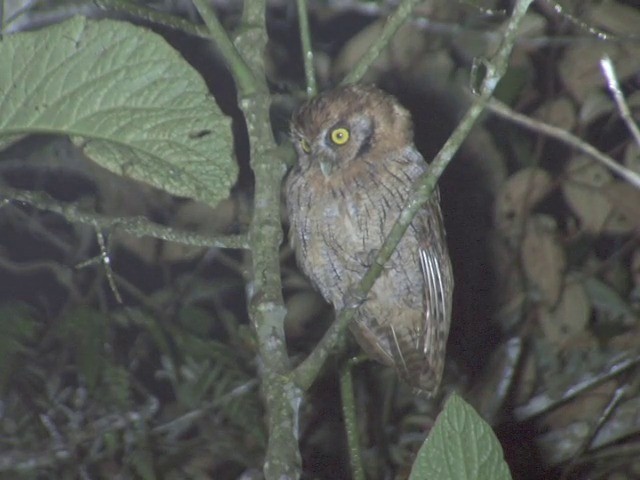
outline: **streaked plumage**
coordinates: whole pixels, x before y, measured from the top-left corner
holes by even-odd
[[[290,221],[290,240],[295,250],[298,263],[324,297],[339,312],[343,307],[348,289],[357,283],[366,271],[409,196],[414,181],[429,167],[414,146],[411,116],[393,97],[372,86],[352,85],[338,88],[315,97],[300,107],[293,117],[291,127],[292,138],[298,154],[298,164],[287,178],[285,194]],[[429,393],[435,392],[441,380],[450,321],[453,280],[438,197],[434,195],[417,215],[365,301],[359,308],[351,328],[358,342],[373,358],[396,369],[401,377],[413,386]]]

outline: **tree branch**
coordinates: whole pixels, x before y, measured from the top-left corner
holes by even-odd
[[[414,8],[421,0],[402,0],[392,15],[388,19],[380,35],[358,62],[351,72],[344,78],[341,84],[346,84],[358,82],[364,75],[372,63],[377,59],[384,49],[388,47],[390,40],[398,30],[407,20]]]
[[[122,12],[137,18],[143,19],[153,23],[184,32],[188,34],[203,38],[209,38],[209,30],[204,26],[195,24],[178,16],[163,12],[153,8],[147,7],[139,3],[135,3],[128,0],[94,0],[94,4],[99,8]]]
[[[588,143],[584,141],[567,131],[532,118],[517,112],[498,100],[491,99],[487,105],[487,109],[493,113],[510,121],[528,129],[541,133],[565,143],[600,162],[634,186],[640,189],[640,175],[631,170],[624,167],[618,163],[612,158],[604,154]]]
[[[633,118],[631,111],[625,99],[616,74],[611,58],[606,54],[601,60],[601,68],[606,78],[608,87],[615,100],[617,106],[621,116],[634,138],[637,146],[640,147],[640,129]]]
[[[251,166],[255,176],[254,213],[249,232],[251,251],[252,281],[247,286],[250,317],[257,336],[261,363],[261,386],[268,415],[269,439],[264,464],[264,474],[267,479],[299,478],[301,471],[301,461],[298,445],[298,416],[303,392],[293,384],[290,378],[290,365],[285,342],[284,321],[286,311],[283,300],[280,273],[279,247],[282,242],[282,230],[280,216],[280,185],[286,170],[283,151],[276,144],[272,134],[269,111],[270,96],[264,75],[264,56],[267,39],[265,19],[266,0],[245,1],[241,28],[233,45],[204,0],[193,0],[211,31],[212,38],[220,47],[227,60],[238,89],[239,105],[245,118],[250,144]],[[257,72],[249,76],[247,72]]]
[[[299,19],[299,25],[306,81],[306,93],[309,98],[317,94],[317,90],[314,67],[314,55],[311,43],[309,24],[307,5],[306,0],[296,0]]]
[[[254,77],[253,73],[228,36],[211,7],[205,0],[193,0],[193,2],[206,25],[209,32],[209,37],[213,40],[216,47],[219,50],[232,73],[238,89],[247,94],[253,93],[257,85],[257,81]]]
[[[121,230],[138,237],[149,236],[157,239],[201,247],[212,247],[236,249],[249,249],[248,235],[210,235],[180,231],[173,227],[168,227],[157,224],[141,216],[131,217],[115,217],[84,211],[77,205],[73,203],[65,203],[54,199],[44,192],[21,190],[6,186],[0,186],[0,196],[6,197],[7,204],[17,201],[22,202],[39,209],[46,210],[59,214],[72,223],[81,223],[108,230]]]

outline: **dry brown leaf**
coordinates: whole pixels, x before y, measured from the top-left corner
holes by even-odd
[[[578,122],[585,127],[598,118],[604,115],[613,115],[617,117],[620,115],[618,109],[609,92],[604,90],[594,90],[587,94],[579,108]],[[632,110],[640,107],[640,91],[632,94],[626,97],[627,103]],[[636,145],[632,143],[628,145]]]
[[[621,181],[615,181],[604,187],[603,192],[609,201],[613,208],[612,215],[606,223],[604,230],[609,233],[617,234],[628,233],[640,227],[640,190],[625,182]]]
[[[497,233],[493,233],[488,236],[488,245],[497,283],[495,289],[496,301],[499,308],[495,313],[497,321],[502,325],[516,325],[521,321],[526,298],[524,279],[514,258],[517,254],[507,243],[506,239],[501,235]]]
[[[576,108],[573,102],[566,96],[562,96],[551,101],[545,103],[534,113],[534,117],[540,120],[567,131],[572,131],[576,124]]]
[[[637,35],[639,31],[640,19],[640,13],[636,7],[626,5],[619,1],[607,0],[590,3],[590,8],[588,8],[585,17],[588,22],[596,26],[607,30],[616,34],[622,34]]]
[[[562,347],[574,342],[584,343],[585,330],[588,324],[591,313],[591,306],[588,297],[582,284],[569,278],[565,284],[559,302],[555,307],[549,308],[541,305],[539,312],[539,321],[543,332],[547,340],[554,345]]]
[[[427,44],[427,39],[421,30],[410,24],[406,24],[399,29],[389,45],[381,54],[369,70],[365,78],[366,81],[374,81],[379,72],[406,70],[418,68],[420,70],[428,68],[422,60],[432,47]],[[379,20],[366,27],[350,39],[341,51],[334,63],[333,78],[342,79],[353,67],[367,51],[372,43],[379,37],[385,25],[385,20]]]
[[[515,405],[520,405],[525,403],[533,396],[538,380],[538,370],[535,355],[530,352],[529,351],[522,361],[519,373],[519,381],[515,383],[513,392],[514,396],[513,399]]]
[[[495,206],[495,223],[505,236],[511,236],[519,233],[519,227],[527,214],[535,205],[549,194],[553,187],[550,175],[544,170],[532,167],[523,169],[511,176],[505,183],[497,195]]]
[[[518,38],[530,37],[534,38],[542,36],[546,34],[548,21],[544,16],[531,10],[528,10],[519,26],[518,33]]]
[[[594,90],[586,95],[579,108],[578,121],[580,125],[588,125],[595,120],[605,114],[609,114],[614,110],[615,106],[611,96],[600,90]]]
[[[563,83],[572,96],[581,103],[589,93],[605,85],[605,80],[600,68],[599,62],[603,55],[607,54],[611,57],[620,81],[624,81],[628,77],[640,69],[640,47],[627,43],[576,43],[567,49],[564,56],[559,63],[558,71]]]
[[[287,299],[287,313],[285,319],[285,326],[288,338],[292,338],[303,337],[305,333],[309,328],[309,322],[317,318],[318,312],[322,312],[325,307],[324,303],[318,294],[308,289],[296,293]]]
[[[521,247],[521,257],[524,270],[529,281],[539,289],[542,297],[542,303],[550,307],[556,304],[561,294],[566,264],[565,253],[557,238],[555,221],[550,217],[542,215],[535,215],[528,219],[525,229],[525,233]]]
[[[570,161],[566,168],[567,175],[570,181],[592,187],[601,187],[612,181],[612,176],[605,166],[588,157],[582,156],[577,156]]]
[[[189,201],[181,204],[177,209],[171,222],[171,226],[179,230],[192,231],[203,234],[219,234],[227,231],[232,224],[237,221],[238,213],[237,200],[233,198],[228,198],[220,202],[215,208],[201,202]],[[207,249],[203,247],[197,247],[174,242],[165,242],[159,260],[170,262],[189,260],[196,257]]]
[[[630,169],[639,174],[640,174],[640,147],[636,144],[630,141],[626,146],[623,157],[623,162],[626,167]]]
[[[506,166],[508,162],[505,157],[505,152],[496,146],[496,140],[483,125],[478,125],[470,132],[465,141],[465,155],[468,151],[470,161],[474,161],[474,169],[478,169],[484,187],[490,192],[497,192],[507,179],[508,172]]]
[[[631,265],[631,273],[633,281],[635,288],[640,288],[640,248],[635,250],[632,256]]]
[[[604,166],[586,157],[575,157],[567,166],[567,176],[562,186],[563,195],[571,208],[580,220],[581,227],[589,233],[599,233],[611,215],[613,207],[604,191],[604,187],[612,182],[612,176]]]

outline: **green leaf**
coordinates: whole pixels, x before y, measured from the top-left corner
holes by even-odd
[[[38,323],[34,318],[31,309],[26,305],[19,303],[9,303],[0,307],[0,393],[4,391],[13,373],[20,374],[21,357],[27,355],[29,350],[28,343],[34,341],[36,336]]]
[[[149,449],[142,446],[132,452],[127,460],[142,480],[154,480],[158,478],[155,474],[153,460],[153,455]]]
[[[585,280],[584,285],[593,306],[617,317],[622,317],[635,318],[636,316],[633,310],[623,297],[611,287],[597,278],[590,277]]]
[[[144,181],[175,195],[198,199],[212,205],[225,198],[237,175],[237,166],[233,158],[230,120],[222,114],[199,74],[160,36],[146,29],[123,22],[108,20],[94,21],[76,17],[62,23],[37,31],[10,35],[0,43],[0,150],[29,133],[68,134],[92,160],[113,172]]]
[[[447,401],[432,430],[420,449],[410,475],[410,480],[436,479],[441,480],[507,480],[511,479],[508,467],[503,458],[502,448],[489,425],[475,412],[473,408],[454,393]]]
[[[86,381],[88,389],[93,392],[106,365],[105,350],[105,344],[107,340],[108,326],[108,317],[100,312],[86,307],[80,307],[69,312],[60,326],[61,337],[66,338],[73,349],[75,359],[78,369]]]

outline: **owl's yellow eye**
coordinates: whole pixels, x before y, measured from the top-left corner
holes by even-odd
[[[301,139],[300,142],[300,146],[304,153],[309,154],[311,151],[311,147],[309,143],[306,139]]]
[[[340,128],[336,128],[330,132],[330,137],[332,142],[337,145],[343,145],[348,142],[350,137],[350,133],[348,129],[343,127],[338,127]]]

